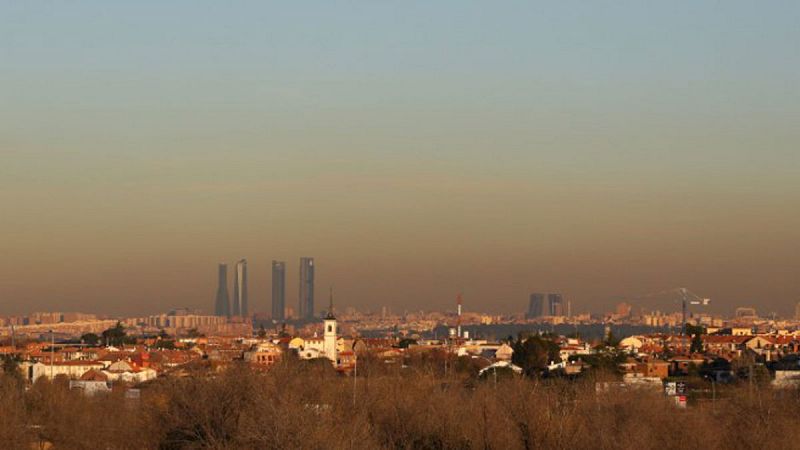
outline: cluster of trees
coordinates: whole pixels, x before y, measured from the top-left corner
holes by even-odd
[[[385,369],[375,365],[356,379],[337,375],[329,364],[311,363],[288,359],[266,371],[256,371],[241,363],[209,376],[159,379],[143,387],[140,400],[126,399],[121,391],[91,398],[69,390],[64,380],[38,382],[27,391],[10,376],[0,376],[0,440],[3,448],[118,449],[229,449],[252,448],[404,449],[580,449],[774,448],[791,447],[800,439],[796,418],[800,412],[800,395],[795,391],[736,388],[719,401],[694,404],[680,412],[658,392],[642,391],[596,392],[594,378],[570,382],[555,378],[515,377],[492,382],[475,382],[466,374],[458,371],[438,372],[440,361],[431,360],[429,371],[423,363],[413,370]]]
[[[119,321],[115,326],[103,331],[101,335],[98,335],[94,333],[85,333],[80,337],[81,342],[90,345],[103,345],[120,346],[126,344],[134,344],[136,339],[128,336],[123,325]]]
[[[136,337],[128,336],[124,326],[118,321],[116,325],[103,331],[100,336],[94,333],[85,333],[79,338],[82,343],[94,346],[99,345],[121,346],[127,344],[135,344],[137,341]],[[170,336],[164,329],[157,335],[158,339],[155,345],[158,348],[167,349],[171,349],[175,348],[175,342],[174,337]],[[187,331],[187,337],[195,338],[204,336],[194,328]]]
[[[524,373],[528,376],[539,377],[550,374],[547,369],[550,364],[562,362],[559,346],[553,340],[553,335],[525,335],[521,334],[516,340],[508,339],[514,351],[512,358],[512,362],[523,369]],[[571,357],[571,361],[582,360],[590,370],[611,373],[616,372],[620,363],[624,362],[626,355],[621,351],[617,349],[617,340],[610,333],[604,341],[595,348],[596,353],[589,355],[582,355]]]

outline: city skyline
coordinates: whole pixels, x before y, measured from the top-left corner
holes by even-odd
[[[778,448],[800,439],[795,412],[800,408],[800,118],[800,2],[743,0],[542,2],[509,1],[291,2],[178,0],[122,2],[74,1],[66,2],[0,2],[0,405],[0,435],[8,448],[320,448],[341,449],[462,448],[505,449]]]
[[[325,265],[315,281],[321,286],[336,285],[341,303],[366,308],[376,303],[396,309],[447,308],[460,290],[478,310],[521,311],[531,292],[562,292],[577,310],[608,310],[619,300],[682,285],[714,300],[711,309],[725,311],[742,304],[790,315],[799,299],[800,169],[798,118],[800,3],[783,1],[766,6],[744,1],[645,4],[633,1],[568,4],[436,2],[382,3],[352,9],[321,2],[310,5],[250,3],[232,9],[180,0],[166,4],[143,2],[113,4],[8,2],[0,6],[0,155],[0,312],[70,309],[125,314],[153,312],[165,304],[207,309],[215,288],[212,265],[249,256],[249,310],[269,311],[271,259],[288,261],[287,306],[297,308],[296,260],[311,253]]]

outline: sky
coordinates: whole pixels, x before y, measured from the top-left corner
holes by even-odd
[[[287,304],[296,308],[300,256],[316,257],[318,294],[334,286],[337,304],[367,310],[453,309],[457,292],[463,292],[465,309],[502,313],[526,310],[529,292],[562,292],[574,311],[598,311],[669,288],[684,287],[712,300],[711,312],[731,313],[736,306],[754,306],[761,313],[793,314],[800,292],[800,5],[791,1],[582,1],[538,2],[418,1],[222,2],[200,1],[74,2],[0,0],[0,315],[50,310],[136,315],[156,313],[183,306],[213,311],[217,263],[248,258],[251,310],[270,311],[270,261],[287,260]],[[328,300],[317,295],[319,310]]]

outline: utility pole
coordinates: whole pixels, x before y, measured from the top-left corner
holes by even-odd
[[[50,369],[50,378],[51,382],[53,381],[54,377],[54,366],[53,368],[54,360],[54,332],[51,328],[50,332],[51,336],[51,348]]]
[[[354,348],[354,362],[353,383],[353,407],[357,406],[356,405],[357,381],[357,361],[358,357]]]
[[[457,330],[456,334],[459,340],[462,338],[461,322],[462,308],[462,295],[460,292],[457,297]]]
[[[686,288],[681,288],[682,298],[682,320],[681,339],[681,343],[683,348],[682,350],[686,348],[686,334],[687,330],[686,321],[687,304],[686,295],[687,291]]]

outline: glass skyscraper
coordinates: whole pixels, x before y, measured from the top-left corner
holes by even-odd
[[[528,312],[527,317],[532,318],[540,317],[545,315],[545,305],[546,295],[542,293],[534,293],[530,295]]]
[[[233,314],[235,316],[248,316],[248,297],[247,274],[247,262],[245,258],[237,262],[235,269],[234,283]]]
[[[272,261],[272,319],[280,321],[285,320],[285,262],[281,261]]]
[[[315,270],[314,263],[314,259],[309,257],[302,257],[300,260],[299,295],[299,318],[304,319],[314,319],[314,276]]]
[[[561,294],[552,293],[548,295],[548,301],[549,311],[548,315],[553,316],[564,316],[564,311],[563,298]]]
[[[225,316],[230,317],[230,309],[227,282],[227,265],[223,263],[218,265],[218,286],[215,304],[215,315],[220,316]]]

